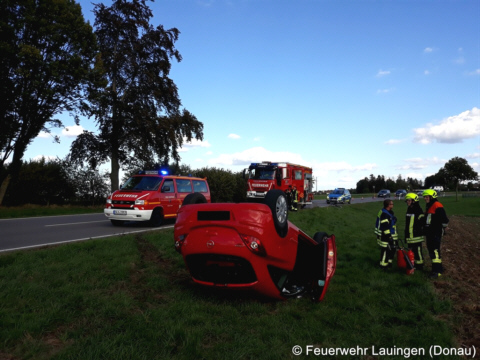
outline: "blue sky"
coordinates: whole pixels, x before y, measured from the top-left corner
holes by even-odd
[[[195,115],[204,125],[204,141],[185,145],[181,150],[182,163],[198,168],[207,166],[240,171],[253,161],[286,161],[312,166],[318,190],[340,187],[355,188],[357,182],[370,174],[387,176],[396,179],[398,175],[420,179],[435,173],[450,159],[456,156],[466,158],[469,164],[480,174],[480,20],[480,1],[405,1],[223,0],[159,0],[149,4],[155,14],[151,24],[178,28],[181,33],[176,46],[183,57],[181,63],[173,63],[171,77],[178,87],[183,106]],[[62,139],[60,144],[54,144],[48,136],[40,135],[27,150],[26,159],[42,155],[65,157],[78,130],[96,130],[93,121],[86,119],[76,128],[72,119],[65,118],[69,131],[53,129]],[[84,16],[93,24],[92,3],[81,0]]]

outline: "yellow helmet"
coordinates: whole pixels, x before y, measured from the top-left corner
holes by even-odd
[[[411,200],[415,202],[418,202],[419,200],[418,195],[414,193],[409,193],[405,196],[405,200]]]
[[[437,198],[437,192],[435,190],[431,189],[426,189],[425,191],[424,189],[422,196],[431,196],[433,198]]]

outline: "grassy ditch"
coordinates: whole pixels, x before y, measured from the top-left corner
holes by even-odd
[[[19,218],[28,217],[47,216],[66,215],[92,213],[102,213],[104,206],[102,205],[92,206],[58,205],[43,206],[39,205],[28,204],[23,206],[11,207],[0,206],[0,219],[11,218]]]
[[[173,230],[166,230],[83,242],[42,249],[0,254],[0,359],[278,359],[305,358],[292,355],[292,347],[311,345],[319,349],[337,348],[350,349],[366,348],[365,355],[348,355],[347,359],[404,359],[404,355],[382,355],[381,350],[425,349],[425,356],[409,356],[416,359],[428,358],[429,347],[435,345],[445,348],[457,348],[451,326],[444,319],[453,312],[452,304],[437,297],[427,275],[419,272],[407,277],[395,269],[388,274],[376,269],[379,253],[373,234],[374,221],[380,202],[305,210],[291,214],[291,220],[312,236],[317,230],[336,234],[338,251],[338,267],[324,302],[315,304],[306,298],[281,302],[259,299],[253,295],[234,292],[214,291],[192,284],[181,257],[173,248]],[[455,205],[448,197],[443,202],[449,214],[480,216],[480,199],[462,199],[462,205]],[[395,199],[395,208],[402,230],[406,205]],[[435,358],[458,359],[455,355]]]

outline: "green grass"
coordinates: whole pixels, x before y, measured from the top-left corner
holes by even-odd
[[[23,206],[14,207],[10,207],[0,206],[0,219],[5,218],[18,218],[29,217],[44,216],[67,215],[75,214],[96,213],[102,213],[104,207],[103,205],[91,206],[77,206],[71,205],[57,206],[59,205],[44,206],[28,204]]]
[[[89,241],[36,250],[0,254],[0,358],[33,359],[294,359],[291,349],[295,345],[312,345],[319,348],[368,348],[368,355],[372,356],[372,348],[425,348],[427,356],[411,358],[428,358],[429,346],[457,347],[451,326],[442,319],[453,311],[451,304],[435,296],[432,285],[422,272],[409,277],[395,270],[386,274],[376,268],[379,252],[373,232],[375,218],[381,202],[304,210],[291,214],[291,220],[311,236],[318,230],[336,234],[338,253],[337,270],[324,301],[319,304],[303,299],[278,302],[236,292],[215,291],[195,285],[191,282],[181,256],[173,250],[173,230],[168,230]],[[480,216],[480,199],[462,199],[458,204],[450,198],[443,198],[443,202],[448,214]],[[395,211],[399,220],[399,229],[403,228],[406,205],[401,201],[395,201]],[[364,358],[403,359],[403,356],[377,356]],[[348,359],[362,359],[360,355]]]

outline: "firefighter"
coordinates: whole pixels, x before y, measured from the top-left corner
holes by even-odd
[[[298,211],[298,194],[297,189],[295,185],[293,185],[293,188],[291,194],[292,201],[292,205],[291,210],[294,211]]]
[[[418,270],[423,270],[424,264],[423,250],[422,246],[425,239],[423,235],[423,229],[425,221],[425,217],[422,209],[420,205],[418,196],[414,193],[407,193],[405,199],[407,206],[405,228],[405,239],[409,248],[413,251],[415,259],[415,268]]]
[[[385,199],[383,203],[383,208],[378,212],[375,229],[375,233],[377,236],[377,242],[381,249],[380,268],[384,270],[392,267],[393,260],[396,251],[398,236],[396,230],[396,225],[397,219],[394,215],[393,208],[393,201],[389,199]]]
[[[290,211],[292,207],[292,197],[291,190],[292,186],[290,184],[289,186],[285,191],[286,198],[287,202],[287,206]]]
[[[432,278],[437,278],[441,276],[443,272],[443,268],[440,248],[442,237],[448,225],[449,221],[444,208],[437,198],[437,192],[432,189],[428,189],[423,192],[423,196],[426,203],[425,222],[424,232],[428,251],[432,262],[432,272],[430,276]]]

